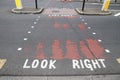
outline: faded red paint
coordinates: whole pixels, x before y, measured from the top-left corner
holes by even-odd
[[[61,26],[57,23],[59,22],[55,22],[54,24],[54,28],[59,28]]]
[[[85,58],[89,59],[93,59],[94,58],[89,50],[85,44],[84,41],[80,41],[80,50],[84,55]]]
[[[71,40],[67,40],[66,43],[66,51],[65,58],[70,59],[79,59],[79,53],[77,47],[77,45],[73,42]]]
[[[66,23],[67,24],[63,24],[62,27],[66,29],[70,28],[68,27],[70,26]]]
[[[85,30],[85,25],[81,23],[81,24],[78,25],[79,29],[81,30]]]
[[[102,58],[103,57],[104,49],[105,48],[102,48],[97,40],[89,39],[86,40],[90,49],[96,58]]]
[[[36,58],[39,59],[45,59],[45,57],[43,49],[43,44],[42,43],[38,43],[36,50]]]
[[[54,40],[53,44],[52,45],[52,58],[55,59],[63,59],[63,55],[62,50],[60,47],[60,41],[58,40]]]

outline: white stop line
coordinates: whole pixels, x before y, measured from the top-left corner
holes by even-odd
[[[114,15],[115,16],[120,16],[120,12]]]

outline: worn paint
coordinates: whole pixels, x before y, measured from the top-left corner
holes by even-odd
[[[104,49],[105,48],[102,48],[97,40],[90,39],[86,39],[88,46],[89,47],[91,51],[94,55],[96,58],[100,58],[103,57]]]
[[[52,58],[55,59],[63,59],[63,54],[62,50],[60,46],[60,41],[58,40],[54,40],[54,41],[52,45]]]
[[[0,69],[2,69],[5,64],[7,60],[8,59],[0,59]]]
[[[80,41],[80,50],[82,53],[83,55],[84,53],[84,57],[88,59],[93,59],[94,58],[87,46],[86,46],[84,41]]]
[[[45,59],[45,57],[43,49],[43,44],[42,43],[38,43],[36,50],[36,58],[39,59]]]
[[[79,59],[80,56],[79,55],[78,48],[77,50],[77,45],[73,42],[71,40],[67,40],[66,43],[66,51],[65,58],[70,59]]]

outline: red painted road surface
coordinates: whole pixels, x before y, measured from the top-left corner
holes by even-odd
[[[117,33],[117,31],[119,27],[116,27],[115,24],[116,21],[113,22],[112,20],[109,22],[114,23],[114,28],[110,25],[107,27],[105,23],[109,20],[108,17],[97,17],[98,19],[93,19],[92,17],[88,16],[84,16],[78,15],[76,11],[74,9],[73,3],[56,1],[57,0],[48,0],[48,1],[45,6],[50,8],[45,8],[45,9],[42,14],[12,14],[12,13],[9,15],[10,19],[6,19],[6,15],[5,18],[1,18],[0,21],[2,21],[0,25],[0,37],[1,35],[0,44],[1,42],[0,49],[0,75],[40,75],[38,76],[45,75],[55,75],[53,76],[60,75],[65,75],[69,76],[80,75],[113,74],[120,73],[120,59],[119,54],[120,52],[118,48],[120,47],[118,42],[119,42],[119,36],[115,37],[119,34],[119,30]],[[110,33],[115,29],[114,33]],[[99,19],[102,19],[100,24]],[[115,36],[114,36],[109,34],[115,34]],[[116,41],[117,38],[118,41]],[[106,38],[111,38],[109,39]]]

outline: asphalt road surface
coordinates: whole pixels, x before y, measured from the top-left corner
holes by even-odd
[[[114,5],[110,6],[110,10],[111,9],[117,10],[111,15],[107,16],[92,16],[82,15],[76,14],[78,13],[74,11],[74,8],[83,6],[82,5],[82,3],[78,2],[64,2],[53,0],[48,0],[38,1],[39,5],[37,6],[42,7],[46,8],[45,9],[42,14],[13,14],[10,10],[15,7],[14,1],[12,0],[0,0],[0,75],[74,75],[83,75],[106,74],[120,74],[120,21],[120,17],[118,16],[114,16],[114,13],[119,13],[120,7],[119,5]],[[28,7],[36,7],[34,6],[34,2],[33,0],[29,0],[29,2],[26,0],[22,0],[23,4],[23,6]],[[98,8],[101,8],[101,5],[97,4],[94,5],[87,2],[86,7],[92,8],[94,7]]]

